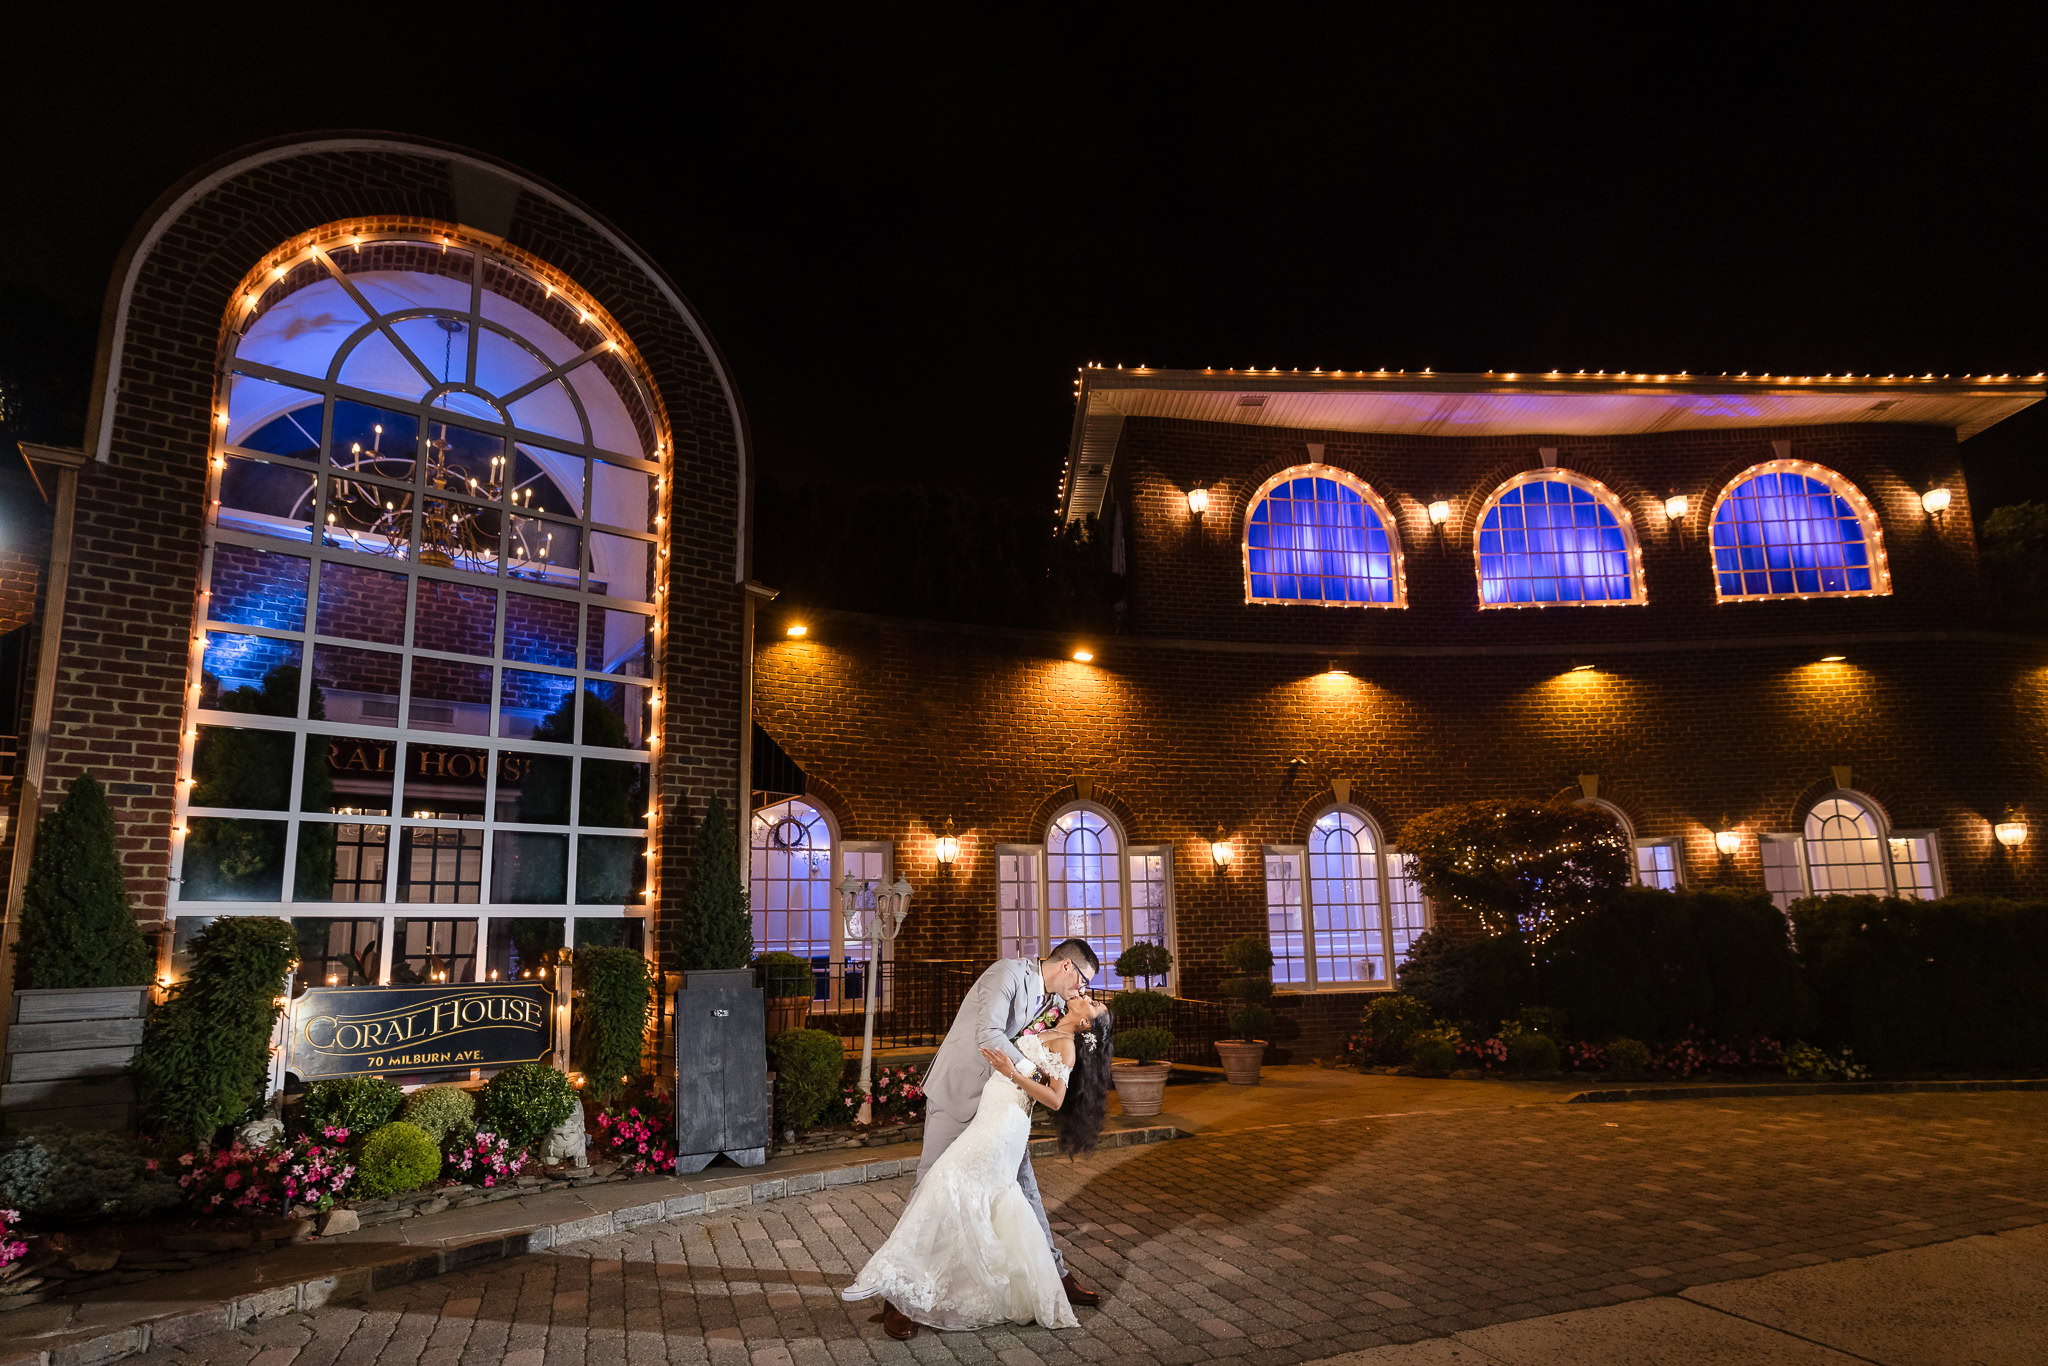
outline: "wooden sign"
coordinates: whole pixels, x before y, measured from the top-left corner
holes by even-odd
[[[553,990],[538,982],[448,984],[311,988],[293,1002],[286,1068],[304,1079],[370,1074],[395,1074],[499,1067],[543,1060],[551,1055],[554,1033]]]

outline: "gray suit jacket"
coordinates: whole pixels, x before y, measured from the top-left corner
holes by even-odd
[[[1004,959],[994,964],[977,979],[955,1018],[922,1084],[929,1107],[965,1122],[972,1119],[992,1068],[978,1051],[984,1046],[1005,1052],[1018,1061],[1024,1061],[1012,1041],[1044,1005],[1046,995],[1038,961]]]

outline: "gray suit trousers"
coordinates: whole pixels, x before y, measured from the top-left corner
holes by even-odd
[[[964,1131],[971,1119],[963,1121],[929,1108],[926,1116],[922,1148],[916,1179],[921,1180],[925,1173]],[[1019,1185],[1045,1235],[1059,1273],[1063,1276],[1067,1273],[1063,1252],[1054,1239],[1036,1180],[1028,1142],[1017,1175]]]

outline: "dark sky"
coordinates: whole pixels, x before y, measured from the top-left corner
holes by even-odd
[[[91,30],[18,43],[6,89],[11,130],[0,218],[0,287],[14,336],[51,315],[95,320],[115,252],[149,202],[188,169],[255,139],[309,129],[385,127],[445,138],[518,162],[596,206],[662,262],[700,308],[733,362],[766,469],[835,483],[882,475],[944,480],[1051,505],[1070,422],[1072,367],[1087,360],[1161,365],[2031,373],[2048,365],[2042,219],[2041,30],[1867,5],[1803,29],[1780,8],[1745,19],[1730,8],[1670,10],[1655,29],[1584,23],[1548,6],[1508,21],[1462,6],[1448,23],[1339,26],[1307,9],[1132,9],[1108,26],[1094,12],[1013,11],[1014,28],[886,27],[875,15],[826,31],[795,7],[755,30],[636,29],[624,8],[573,7],[519,29],[510,10],[449,10],[447,26],[367,38],[379,10],[325,11],[304,29],[249,12],[190,33],[141,31],[110,13]],[[1970,444],[1979,506],[2048,493],[2048,421],[2038,409]]]

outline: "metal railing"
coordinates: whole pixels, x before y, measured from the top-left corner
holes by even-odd
[[[1172,997],[1172,1010],[1162,1024],[1174,1034],[1175,1044],[1169,1059],[1174,1062],[1202,1066],[1217,1066],[1220,1060],[1214,1046],[1216,1040],[1233,1037],[1228,1018],[1228,1008],[1224,1003],[1177,997]],[[1115,1012],[1117,991],[1103,991],[1095,993]]]
[[[877,1004],[874,1041],[877,1048],[925,1048],[939,1045],[983,967],[966,960],[902,961],[884,959],[875,969]],[[857,960],[814,967],[815,993],[808,1027],[838,1033],[842,1038],[858,1041],[863,1033],[864,995],[869,964]]]

